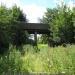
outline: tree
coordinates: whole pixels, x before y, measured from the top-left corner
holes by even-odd
[[[50,38],[55,41],[57,41],[57,40],[62,43],[73,43],[74,41],[74,27],[73,23],[74,25],[73,21],[72,17],[73,17],[72,11],[65,5],[62,4],[62,6],[57,6],[57,8],[50,9],[48,8],[46,13],[45,14],[45,15],[42,20],[43,23],[48,23],[50,28],[49,28],[52,33],[51,34]],[[44,38],[43,35],[42,37]]]
[[[10,12],[3,4],[1,7],[0,5],[0,51],[1,55],[5,50],[8,50],[9,46],[9,42],[8,31],[8,27],[10,20],[10,14],[9,16]]]
[[[74,38],[74,44],[75,42],[75,7],[73,7],[72,14],[72,18],[73,26]]]
[[[10,28],[10,33],[11,37],[10,40],[13,45],[16,45],[16,49],[17,48],[23,45],[23,43],[24,45],[28,37],[27,35],[27,31],[26,33],[25,31],[21,29],[21,25],[18,23],[22,22],[26,23],[27,22],[26,15],[25,16],[21,10],[19,10],[21,9],[16,6],[13,6],[11,10],[12,17],[11,24],[12,24]]]
[[[26,42],[26,40],[28,37],[25,31],[23,31],[20,27],[22,26],[17,23],[22,22],[27,22],[26,15],[25,16],[21,10],[19,10],[21,9],[16,6],[11,7],[13,8],[6,8],[6,6],[2,5],[0,7],[0,53],[5,52],[6,49],[6,52],[9,48],[9,44],[11,43],[12,45],[16,45],[16,47],[20,46]]]

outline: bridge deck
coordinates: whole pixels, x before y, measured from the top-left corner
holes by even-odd
[[[23,30],[27,30],[30,34],[34,34],[36,32],[39,34],[46,34],[50,33],[49,29],[49,25],[48,24],[36,23],[30,23],[19,22],[14,24],[20,25],[20,26]]]

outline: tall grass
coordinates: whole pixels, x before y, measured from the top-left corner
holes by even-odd
[[[24,46],[22,51],[17,50],[14,48],[10,50],[9,51],[6,55],[0,57],[0,73],[7,72],[38,72],[36,73],[43,72],[47,72],[52,74],[67,73],[65,74],[70,73],[72,75],[74,75],[75,73],[75,45],[67,45],[67,47],[61,47],[63,46],[55,47],[56,48],[49,47],[46,45],[38,45],[38,47],[40,51],[36,52],[36,50],[35,50],[36,48],[33,48],[33,47],[29,45],[26,45]]]
[[[1,75],[5,74],[4,75],[7,73],[8,74],[9,73],[22,72],[22,68],[21,70],[22,64],[23,62],[21,58],[21,54],[19,50],[16,50],[16,48],[11,48],[6,54],[2,55],[0,55],[0,75],[3,74]],[[27,71],[26,69],[25,72]]]
[[[40,45],[39,47],[40,51],[36,53],[33,52],[33,53],[30,52],[32,51],[30,48],[31,51],[27,52],[28,53],[24,55],[26,56],[22,57],[23,61],[23,65],[22,69],[26,69],[30,72],[48,72],[52,74],[56,73],[54,74],[63,73],[70,73],[74,74],[75,72],[75,46],[73,45],[69,45],[66,47],[58,46],[60,47],[51,48],[46,45],[44,46],[45,45]]]

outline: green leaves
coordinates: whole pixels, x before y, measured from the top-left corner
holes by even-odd
[[[5,8],[7,7],[3,5],[1,6],[0,7],[0,50],[4,52],[5,50],[9,50],[4,48],[8,47],[9,49],[9,45],[10,43],[14,45],[14,42],[16,46],[17,45],[20,43],[20,45],[19,46],[23,44],[24,44],[25,40],[26,40],[26,36],[27,36],[25,32],[26,31],[21,30],[20,26],[21,27],[20,25],[17,25],[17,22],[27,22],[27,21],[26,17],[20,9],[20,7],[19,9],[16,5],[11,8]],[[12,30],[12,26],[14,29],[15,30]],[[14,34],[16,35],[13,35]],[[13,37],[15,38],[12,38]]]
[[[70,43],[74,43],[75,38],[74,40],[75,31],[74,33],[75,29],[74,25],[75,23],[75,11],[74,7],[73,10],[70,10],[67,6],[62,4],[62,6],[57,6],[56,8],[50,9],[48,8],[46,13],[45,14],[45,15],[42,20],[43,23],[48,23],[50,28],[49,28],[52,33],[51,32],[51,36],[53,39],[54,41],[58,36],[63,42]],[[46,40],[46,37],[45,38]]]

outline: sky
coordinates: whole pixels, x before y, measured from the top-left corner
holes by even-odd
[[[15,3],[18,7],[22,8],[20,9],[24,11],[23,12],[27,15],[27,20],[28,18],[29,22],[33,23],[31,22],[36,23],[37,23],[39,18],[43,18],[42,17],[46,11],[47,8],[52,8],[56,7],[57,4],[61,5],[61,2],[63,2],[67,4],[68,4],[69,7],[72,8],[75,2],[75,0],[0,0],[0,5],[3,4],[4,4],[8,7],[12,7]]]

